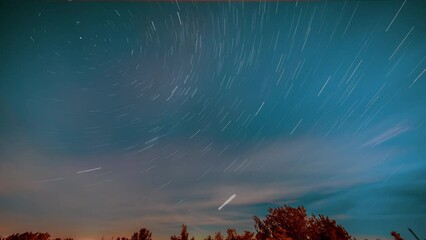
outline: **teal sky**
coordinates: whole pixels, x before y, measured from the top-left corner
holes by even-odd
[[[103,236],[126,236],[143,226],[150,228],[155,239],[165,239],[179,231],[180,224],[187,223],[191,235],[202,236],[230,227],[240,230],[253,230],[252,215],[264,216],[268,208],[285,204],[304,205],[309,213],[324,214],[334,218],[354,236],[386,239],[394,229],[409,238],[407,226],[426,237],[426,166],[426,73],[426,6],[425,1],[401,1],[235,2],[39,2],[1,1],[0,143],[0,236],[25,231],[49,231],[53,236],[81,239],[99,239]],[[235,193],[235,198],[220,210],[220,206]]]

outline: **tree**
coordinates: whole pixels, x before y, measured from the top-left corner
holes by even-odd
[[[238,235],[235,229],[231,229],[231,228],[227,230],[227,236],[226,240],[238,240],[237,237]]]
[[[171,236],[170,239],[173,240],[187,240],[189,239],[189,235],[187,230],[187,226],[184,224],[182,224],[182,228],[181,233],[179,237],[175,235]],[[194,240],[194,238],[191,238],[191,240]]]
[[[269,212],[265,219],[261,225],[256,227],[262,230],[260,233],[261,237],[268,239],[286,239],[301,240],[305,240],[309,233],[308,226],[309,219],[307,215],[304,207],[293,208],[289,206],[285,205],[284,207],[280,207],[273,209],[269,209]]]
[[[254,236],[255,234],[249,231],[245,231],[243,235],[239,236],[238,237],[239,240],[256,240]]]
[[[220,231],[216,233],[215,234],[214,240],[224,240],[223,236]]]
[[[48,233],[40,233],[38,232],[34,233],[30,232],[26,232],[21,234],[18,233],[11,235],[5,238],[7,240],[49,240],[50,238],[50,234]]]
[[[187,231],[187,226],[184,224],[182,224],[181,236],[180,240],[188,240],[188,237],[189,235]]]
[[[261,220],[256,216],[254,216],[255,226],[256,233],[255,238],[258,240],[273,240],[277,239],[284,240],[293,240],[286,235],[286,230],[282,228],[271,227]]]
[[[345,229],[339,225],[337,225],[335,221],[321,215],[317,218],[314,214],[312,217],[307,216],[305,208],[301,206],[296,208],[285,205],[284,207],[280,207],[273,209],[271,208],[263,221],[256,217],[254,217],[256,233],[256,240],[272,240],[276,239],[285,240],[303,240],[307,239],[316,240],[350,240],[351,236],[347,233]]]
[[[142,228],[138,231],[140,232],[136,232],[132,235],[131,240],[152,240],[152,234],[149,230],[145,228]]]
[[[136,232],[132,235],[131,240],[138,240],[138,236],[139,237],[137,232]]]
[[[310,233],[311,237],[311,239],[326,240],[332,240],[351,239],[351,237],[343,227],[339,225],[337,225],[336,221],[324,216],[320,215],[318,216],[320,217],[313,216],[310,218],[311,226],[310,224],[311,229]]]
[[[403,240],[403,239],[400,235],[400,234],[394,231],[392,231],[391,234],[394,238],[394,240]]]
[[[256,239],[260,240],[264,240],[268,239],[271,235],[271,234],[268,227],[264,224],[262,220],[260,220],[260,218],[256,216],[253,217],[253,218],[255,222],[255,229],[257,233],[256,234]]]
[[[243,235],[239,235],[235,229],[228,229],[227,232],[227,236],[226,240],[257,240],[254,238],[255,234],[249,231],[245,231]]]

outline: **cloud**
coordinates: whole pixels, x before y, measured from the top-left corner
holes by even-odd
[[[389,157],[389,152],[382,150],[360,152],[358,142],[343,136],[334,140],[307,138],[266,142],[256,150],[222,153],[220,148],[213,148],[206,153],[202,152],[204,145],[183,145],[177,142],[165,142],[149,150],[137,154],[119,153],[93,158],[87,156],[77,161],[71,158],[33,152],[21,153],[15,152],[9,156],[11,161],[3,164],[0,173],[3,184],[0,190],[0,197],[9,204],[1,204],[0,213],[11,220],[1,223],[10,232],[32,229],[49,231],[56,236],[72,236],[76,231],[85,236],[110,236],[120,234],[128,235],[142,226],[150,227],[159,239],[177,233],[180,223],[186,223],[193,234],[205,234],[231,227],[241,229],[252,229],[251,215],[259,215],[257,206],[276,206],[284,203],[303,204],[311,211],[339,217],[342,221],[351,220],[353,211],[359,207],[360,202],[354,201],[349,189],[355,189],[380,182],[387,178],[393,169],[375,173],[375,169],[384,165]],[[235,198],[219,212],[218,207],[234,193]],[[81,169],[101,169],[83,174],[75,174]],[[39,182],[45,179],[65,178],[61,181]],[[18,221],[24,228],[16,228]],[[57,160],[51,161],[54,156]]]
[[[406,126],[404,126],[400,124],[389,129],[383,133],[367,142],[368,143],[363,144],[363,147],[374,147],[381,144],[402,134],[410,130],[410,128]]]

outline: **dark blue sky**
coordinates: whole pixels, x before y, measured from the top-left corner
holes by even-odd
[[[139,2],[52,2],[38,3],[1,1],[0,162],[0,235],[21,231],[49,231],[55,236],[70,236],[80,239],[98,239],[102,236],[128,235],[142,226],[150,227],[158,240],[177,232],[180,224],[187,223],[191,234],[201,236],[228,227],[253,230],[252,215],[264,216],[268,208],[285,204],[304,205],[310,213],[330,215],[356,237],[385,237],[394,229],[409,237],[407,225],[425,237],[426,211],[426,137],[426,20],[426,4],[422,1],[241,2],[200,3],[182,2],[145,3]],[[218,207],[234,194],[235,198],[219,211]]]

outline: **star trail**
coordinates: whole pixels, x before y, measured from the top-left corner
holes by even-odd
[[[141,2],[89,1],[1,2],[0,161],[0,236],[22,231],[48,231],[56,236],[69,236],[78,239],[99,239],[103,236],[124,235],[143,225],[152,229],[155,239],[166,239],[184,223],[196,237],[229,227],[253,230],[252,215],[265,215],[268,208],[287,204],[304,206],[308,211],[331,216],[355,236],[361,238],[386,238],[393,229],[405,233],[408,225],[420,236],[426,236],[426,165],[426,74],[426,3],[422,1],[395,1],[185,1]]]

